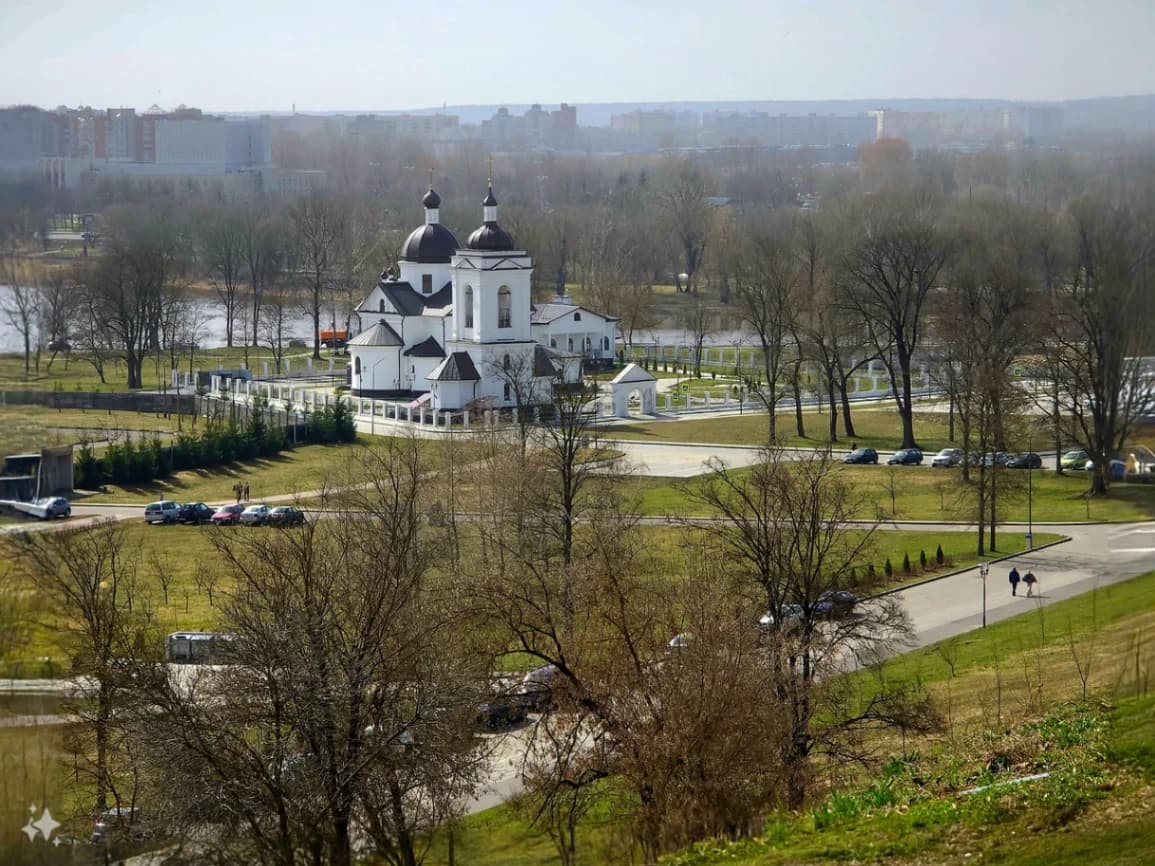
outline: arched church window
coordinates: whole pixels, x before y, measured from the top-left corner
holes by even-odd
[[[552,337],[550,339],[550,348],[555,349],[557,348],[557,345],[556,338]]]
[[[592,345],[591,338],[586,336],[585,341],[585,350],[587,353],[591,351]]]
[[[505,354],[503,358],[503,370],[508,372],[511,368],[511,358],[509,354]]]
[[[573,338],[571,337],[569,338],[568,339],[568,351],[573,351]]]
[[[608,351],[610,348],[610,341],[607,335],[606,337],[603,337],[603,350]]]
[[[385,301],[383,298],[379,300],[379,312],[385,312]]]
[[[432,294],[433,290],[433,276],[430,274],[422,274],[422,294]]]
[[[502,286],[498,292],[498,328],[511,328],[511,289],[507,286]]]
[[[580,312],[575,312],[574,316],[574,320],[575,322],[583,320]]]
[[[360,376],[361,374],[361,359],[359,356],[354,358],[354,371],[355,375]]]
[[[464,303],[465,307],[464,314],[464,328],[469,329],[474,327],[474,308],[473,301],[474,293],[471,285],[467,285],[464,292]]]
[[[503,389],[504,399],[507,401],[511,399],[511,387],[509,383],[505,383]]]

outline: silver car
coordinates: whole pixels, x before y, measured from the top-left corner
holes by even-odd
[[[264,504],[251,505],[244,509],[239,518],[239,522],[243,525],[252,526],[259,526],[265,524],[271,509]]]
[[[963,459],[963,453],[960,449],[952,448],[944,448],[932,458],[931,467],[936,468],[944,467],[948,468],[960,465]]]

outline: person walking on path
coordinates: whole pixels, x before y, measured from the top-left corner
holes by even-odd
[[[245,501],[249,501],[250,497],[250,486],[248,482],[245,482],[243,486],[244,497]]]
[[[1029,570],[1023,578],[1023,582],[1027,585],[1027,597],[1033,597],[1033,589],[1037,582],[1037,577]]]
[[[1012,591],[1012,596],[1017,596],[1017,588],[1020,582],[1020,575],[1016,567],[1012,567],[1009,576],[1009,580]]]

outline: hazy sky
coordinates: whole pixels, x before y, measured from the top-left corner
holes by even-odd
[[[398,109],[458,104],[703,100],[967,97],[1045,100],[1155,92],[1155,0],[569,0],[406,0],[0,0],[0,104],[135,106],[190,104],[209,110],[281,110]]]

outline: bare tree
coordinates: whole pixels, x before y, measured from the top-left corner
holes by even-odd
[[[152,711],[139,717],[137,734],[148,763],[151,792],[173,829],[195,835],[198,852],[220,863],[352,864],[356,838],[367,855],[397,866],[420,864],[433,829],[453,815],[484,769],[479,744],[472,734],[478,698],[484,692],[489,663],[457,628],[461,616],[449,606],[454,596],[431,578],[438,547],[427,543],[421,515],[422,463],[417,442],[395,440],[357,459],[357,478],[371,477],[371,484],[324,503],[342,517],[259,537],[215,536],[215,542],[234,583],[220,601],[221,626],[232,635],[237,664],[179,685],[165,682],[154,692]]]
[[[202,244],[205,263],[212,283],[225,315],[226,346],[233,347],[238,305],[241,303],[240,292],[244,282],[246,271],[245,227],[241,216],[229,207],[218,207],[206,215],[202,223]]]
[[[687,277],[685,285],[678,279],[679,291],[697,293],[697,273],[702,263],[710,234],[712,217],[708,200],[709,194],[707,177],[700,167],[687,160],[682,162],[672,171],[672,175],[658,196],[658,201],[679,244],[683,265]]]
[[[72,659],[72,673],[83,688],[77,709],[83,723],[83,732],[91,736],[91,743],[81,743],[77,760],[83,760],[92,780],[93,807],[97,813],[109,807],[110,800],[121,806],[125,796],[132,805],[136,789],[122,790],[116,766],[118,733],[117,712],[125,700],[126,690],[133,685],[132,672],[137,661],[143,662],[141,648],[150,645],[151,628],[146,611],[132,608],[139,553],[128,541],[124,528],[111,520],[79,528],[50,532],[21,534],[18,566],[55,615],[61,649]]]
[[[341,261],[342,246],[347,229],[346,210],[336,198],[318,193],[313,193],[298,200],[289,207],[288,217],[292,230],[297,260],[307,286],[308,292],[305,308],[313,323],[313,357],[320,360],[320,319],[327,293],[333,288]]]
[[[693,349],[694,369],[694,378],[700,378],[702,374],[701,365],[705,342],[714,329],[715,318],[712,310],[703,298],[697,295],[690,300],[689,304],[683,312],[683,327],[690,338]]]
[[[936,214],[929,203],[904,197],[880,197],[862,213],[861,234],[844,260],[850,280],[846,293],[846,303],[868,326],[874,346],[890,373],[894,396],[903,427],[902,447],[917,446],[913,425],[912,386],[912,359],[920,347],[923,325],[923,306],[947,258],[946,243],[936,225]]]
[[[1076,245],[1070,284],[1060,289],[1053,305],[1054,326],[1048,336],[1059,374],[1059,417],[1065,419],[1070,433],[1087,451],[1096,470],[1091,474],[1091,494],[1102,495],[1108,490],[1110,461],[1122,450],[1137,418],[1155,410],[1155,381],[1143,356],[1150,347],[1148,323],[1152,307],[1152,222],[1155,206],[1136,195],[1136,200],[1113,202],[1087,197],[1072,204],[1070,211]]]
[[[242,237],[245,267],[250,285],[249,304],[252,313],[248,317],[248,323],[251,330],[247,338],[250,345],[256,347],[260,345],[261,314],[266,290],[276,281],[284,266],[284,254],[282,240],[282,228],[271,213],[256,207],[251,207],[242,213]]]
[[[853,525],[861,504],[848,484],[838,476],[834,462],[823,456],[789,462],[779,450],[768,449],[749,472],[736,473],[714,460],[711,472],[686,491],[719,518],[702,528],[717,541],[718,551],[767,611],[764,622],[772,635],[771,659],[776,671],[774,696],[791,729],[784,749],[788,806],[799,809],[806,800],[812,755],[825,752],[847,760],[866,760],[856,736],[863,727],[889,725],[904,729],[926,727],[932,720],[926,699],[881,686],[865,703],[850,702],[832,674],[842,670],[850,659],[859,664],[873,664],[910,635],[902,606],[885,597],[857,605],[855,617],[832,616],[832,593],[863,590],[858,571],[872,535]]]
[[[126,362],[128,387],[142,388],[142,368],[147,353],[153,349],[159,349],[164,307],[180,267],[179,253],[175,228],[163,214],[150,210],[126,209],[118,212],[110,219],[105,251],[89,273],[87,289],[95,318]]]
[[[760,375],[750,383],[750,389],[768,412],[768,443],[777,442],[776,408],[784,393],[785,380],[792,359],[797,360],[797,346],[792,346],[791,342],[800,303],[800,275],[788,224],[780,224],[754,229],[742,263],[735,271],[734,294],[744,317],[752,329],[761,352]]]
[[[37,337],[36,331],[40,312],[39,271],[30,261],[13,249],[0,250],[0,284],[5,286],[0,292],[0,312],[22,340],[23,347],[25,378],[31,374],[32,343]]]

